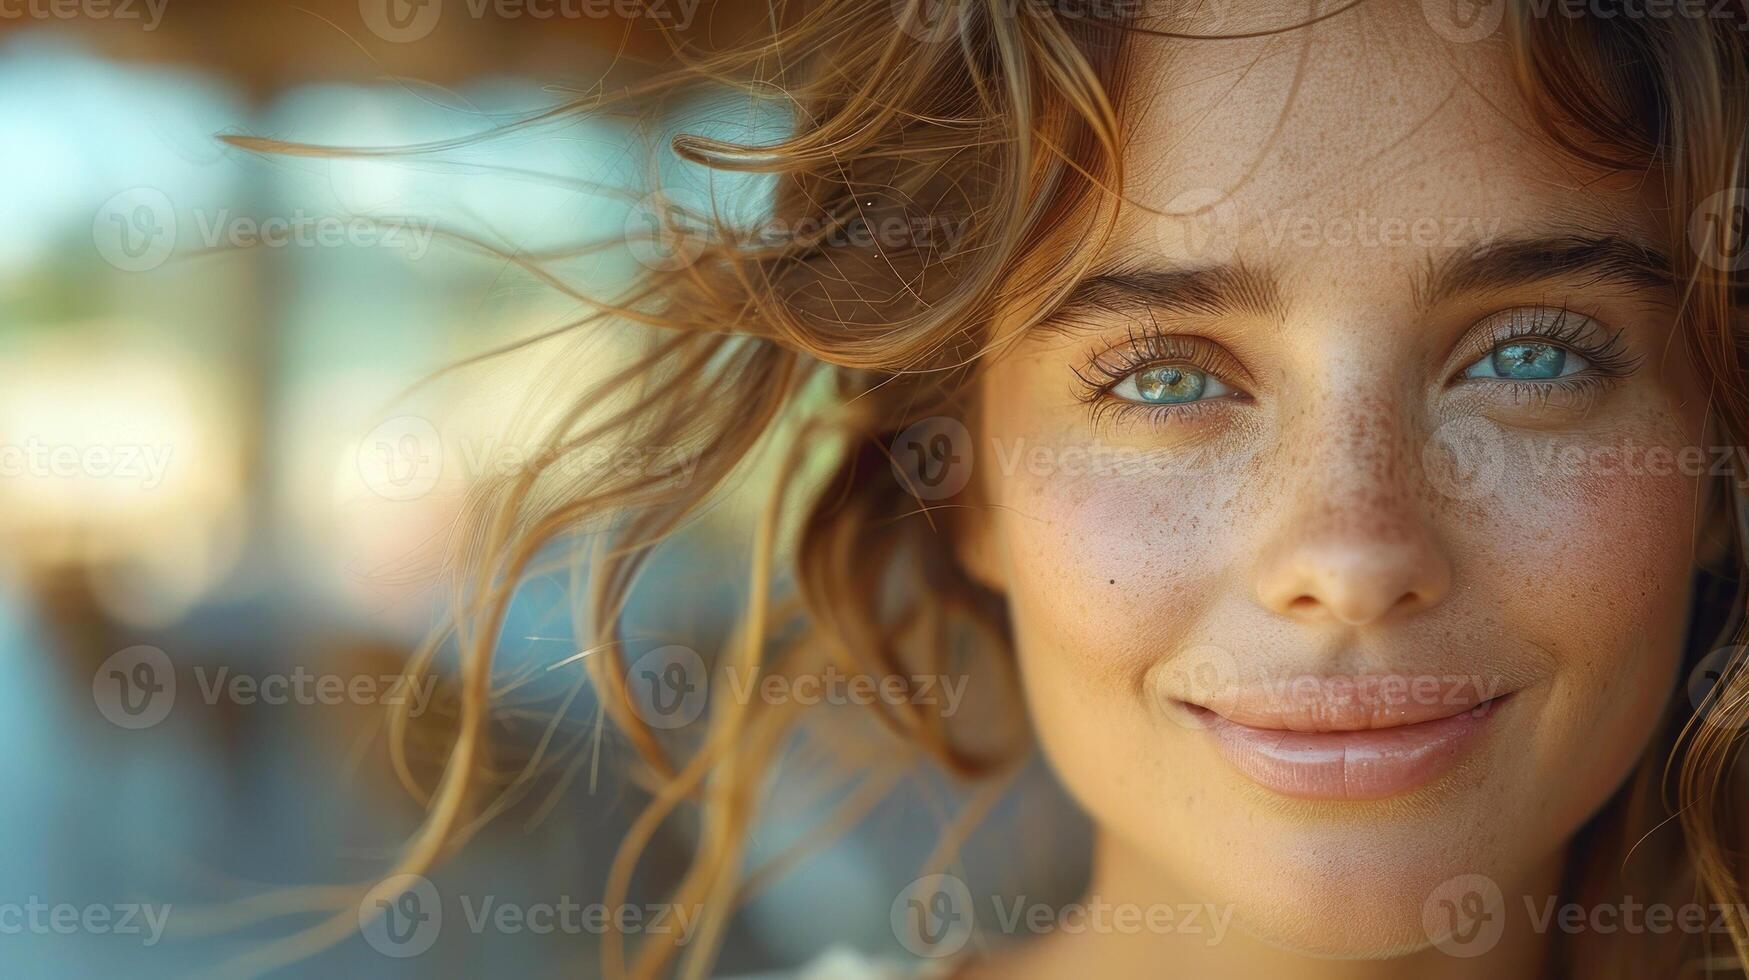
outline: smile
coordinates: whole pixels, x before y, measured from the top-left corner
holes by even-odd
[[[1427,785],[1458,765],[1511,695],[1502,695],[1475,704],[1444,708],[1446,713],[1431,717],[1401,716],[1396,723],[1380,724],[1359,719],[1338,721],[1309,732],[1253,714],[1241,721],[1197,704],[1181,703],[1208,734],[1227,761],[1254,782],[1281,795],[1304,799],[1361,801],[1388,798]]]

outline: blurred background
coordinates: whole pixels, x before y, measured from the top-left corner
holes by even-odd
[[[443,594],[432,572],[467,485],[527,450],[513,439],[533,389],[577,384],[612,359],[611,339],[552,342],[432,377],[440,369],[573,321],[579,303],[464,238],[513,254],[618,236],[641,219],[635,188],[652,161],[650,141],[622,119],[572,117],[426,153],[371,159],[252,155],[220,142],[226,133],[349,146],[424,144],[480,134],[663,60],[674,38],[718,41],[759,24],[764,4],[587,0],[0,0],[0,661],[0,855],[0,976],[227,975],[252,949],[321,920],[319,912],[261,917],[250,895],[365,880],[384,871],[423,811],[386,762],[382,701],[404,695],[390,680],[435,620]],[[274,976],[597,976],[600,929],[538,926],[539,912],[599,901],[610,858],[643,800],[600,749],[590,693],[565,699],[575,675],[543,670],[576,654],[567,579],[531,580],[514,603],[506,648],[551,682],[528,697],[558,718],[554,774],[432,876],[443,927],[407,936],[357,933]],[[933,848],[952,796],[911,789],[767,890],[735,920],[720,972],[756,972],[802,963],[837,943],[880,955],[900,951],[888,908]],[[649,643],[708,647],[742,596],[736,500],[666,551],[637,597],[629,633]],[[1080,826],[1038,773],[1051,805],[1030,803],[1026,861],[1001,844],[964,856],[974,886],[1071,896],[1085,860]],[[583,288],[612,288],[652,258],[625,246],[575,260],[565,276]],[[766,126],[747,110],[698,104],[677,112],[675,128]],[[656,847],[651,895],[688,846],[679,839]],[[759,849],[780,848],[788,832],[783,818],[760,830]]]

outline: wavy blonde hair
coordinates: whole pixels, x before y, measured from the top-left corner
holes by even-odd
[[[700,53],[676,43],[673,66],[604,96],[577,99],[520,125],[629,107],[652,115],[693,91],[735,89],[783,116],[781,138],[741,143],[692,134],[672,139],[671,153],[715,173],[763,176],[774,189],[768,214],[794,233],[775,236],[710,208],[665,208],[657,237],[681,244],[689,261],[644,275],[626,294],[606,299],[571,290],[541,257],[507,256],[597,310],[571,330],[632,322],[648,329],[634,361],[573,401],[547,437],[539,466],[478,488],[456,541],[455,620],[421,649],[410,670],[425,673],[446,644],[459,652],[457,715],[434,786],[414,777],[405,712],[392,721],[395,767],[429,812],[390,875],[429,870],[494,814],[504,782],[485,761],[494,700],[493,653],[512,593],[560,538],[589,530],[586,665],[607,716],[635,749],[649,798],[610,871],[608,904],[622,901],[657,831],[684,811],[699,838],[672,901],[704,907],[703,925],[690,943],[654,936],[632,950],[610,934],[602,966],[609,977],[706,976],[737,902],[784,866],[742,871],[773,758],[804,716],[794,704],[714,700],[698,737],[679,739],[646,723],[628,690],[621,613],[652,550],[698,515],[761,456],[764,503],[745,570],[752,589],[738,629],[710,659],[712,670],[795,677],[827,668],[881,677],[974,672],[997,710],[947,716],[929,704],[879,705],[837,761],[851,787],[827,834],[879,799],[904,766],[933,763],[990,797],[1032,749],[1017,691],[1002,598],[973,582],[955,558],[962,507],[925,504],[890,464],[889,447],[909,425],[942,413],[971,419],[968,391],[991,355],[1046,317],[1079,280],[1125,206],[1120,101],[1129,49],[1140,40],[1199,44],[1199,36],[1117,10],[1040,0],[772,0],[763,36],[727,51]],[[1524,2],[1511,5],[1506,31],[1520,88],[1550,140],[1602,169],[1658,175],[1675,216],[1724,191],[1724,213],[1741,215],[1749,97],[1744,18],[1539,16]],[[1749,723],[1749,674],[1734,659],[1704,709],[1718,725],[1677,704],[1637,772],[1581,835],[1570,876],[1573,890],[1618,887],[1632,873],[1645,875],[1647,894],[1742,899],[1736,733]],[[1744,280],[1699,261],[1679,221],[1671,241],[1684,330],[1723,432],[1749,432],[1749,406],[1736,330]],[[1587,976],[1667,977],[1686,967],[1749,963],[1749,934],[1733,919],[1730,949],[1676,948],[1641,941],[1612,950],[1562,948],[1563,968]],[[568,457],[602,445],[687,447],[700,453],[696,473],[556,479]],[[922,217],[958,231],[952,242],[875,243],[845,232],[887,216]],[[277,963],[347,937],[358,924],[344,913],[252,956],[253,965]],[[360,151],[237,137],[236,144],[266,152],[335,155],[430,151],[443,145]],[[1729,589],[1703,604],[1709,630],[1741,622]],[[973,805],[942,842],[951,848],[982,812]],[[1742,548],[1731,547],[1724,579],[1741,576]],[[1355,0],[1283,30],[1352,11]],[[1646,836],[1674,812],[1681,831]],[[514,787],[535,772],[533,761],[510,775]]]

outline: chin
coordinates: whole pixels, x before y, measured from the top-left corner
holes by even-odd
[[[1515,834],[1504,821],[1490,822],[1488,808],[1445,801],[1445,805],[1403,810],[1368,821],[1312,822],[1317,828],[1285,826],[1275,820],[1301,823],[1278,812],[1273,820],[1255,810],[1231,810],[1228,827],[1250,826],[1251,833],[1233,835],[1186,868],[1187,853],[1158,857],[1178,864],[1177,878],[1215,904],[1230,906],[1232,928],[1270,946],[1321,959],[1383,960],[1411,955],[1444,940],[1442,902],[1456,886],[1485,888],[1494,908],[1501,908],[1499,883],[1515,881],[1526,868],[1540,866],[1533,828],[1522,827],[1515,847],[1502,851],[1496,843]]]
[[[1385,960],[1411,955],[1433,944],[1423,925],[1420,898],[1403,895],[1401,903],[1380,902],[1380,896],[1372,896],[1364,907],[1336,908],[1324,903],[1309,907],[1291,907],[1280,902],[1235,906],[1231,927],[1265,944],[1308,957],[1335,960]]]

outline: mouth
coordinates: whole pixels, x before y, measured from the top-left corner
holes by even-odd
[[[1454,768],[1474,745],[1512,695],[1508,694],[1441,712],[1420,712],[1382,721],[1376,718],[1321,725],[1318,730],[1298,730],[1276,719],[1249,717],[1239,720],[1194,703],[1179,702],[1209,735],[1228,762],[1256,783],[1279,794],[1300,799],[1360,801],[1389,798],[1426,786]]]

